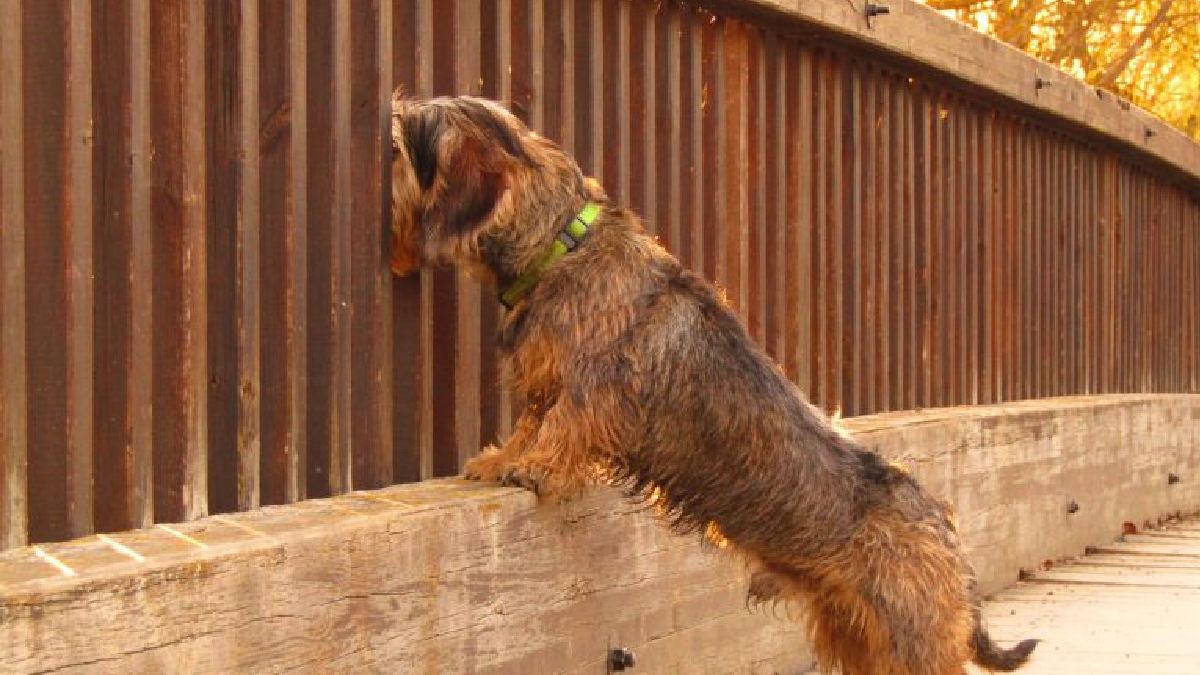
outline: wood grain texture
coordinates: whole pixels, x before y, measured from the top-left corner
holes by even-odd
[[[744,609],[745,577],[740,564],[690,537],[676,537],[649,511],[605,489],[562,507],[539,506],[528,492],[446,479],[115,535],[111,539],[146,559],[138,562],[96,538],[46,547],[46,552],[73,569],[69,577],[23,548],[0,555],[0,668],[20,672],[89,666],[124,672],[400,671],[601,673],[608,645],[634,649],[644,672],[681,672],[703,663],[714,672],[805,672],[812,665],[799,624]],[[1061,398],[1027,403],[880,414],[847,420],[849,431],[893,459],[907,463],[933,491],[953,501],[985,593],[1014,583],[1020,569],[1112,541],[1124,519],[1149,520],[1200,502],[1200,483],[1180,483],[1167,492],[1163,472],[1172,465],[1200,462],[1200,395]],[[1178,563],[1195,554],[1200,528],[1130,539],[1103,554],[1154,561],[1135,581],[1185,594],[1195,581]],[[1027,628],[1016,620],[989,622],[998,640],[1026,637]],[[1046,579],[1058,588],[1107,571],[1082,569]],[[1063,499],[1072,493],[1082,503],[1079,513],[1066,514]],[[95,620],[99,617],[140,617],[137,622]]]

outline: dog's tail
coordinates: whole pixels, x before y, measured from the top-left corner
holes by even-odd
[[[976,612],[975,623],[972,637],[973,661],[980,666],[991,671],[1011,672],[1023,666],[1039,642],[1037,639],[1027,639],[1008,649],[1002,648],[991,639],[981,622],[981,617]]]

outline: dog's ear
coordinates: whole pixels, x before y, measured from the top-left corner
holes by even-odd
[[[507,189],[512,163],[510,157],[501,149],[473,135],[455,132],[456,137],[447,143],[441,159],[439,186],[424,215],[424,230],[429,236],[441,239],[465,236],[486,221]]]
[[[432,186],[438,171],[438,146],[445,129],[444,117],[440,110],[433,107],[421,113],[403,116],[401,122],[401,137],[405,145],[405,150],[422,191],[428,191]]]

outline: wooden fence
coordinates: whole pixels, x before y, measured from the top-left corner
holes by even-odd
[[[797,33],[785,22],[720,14],[674,0],[315,0],[11,0],[0,5],[0,545],[61,539],[455,473],[464,458],[508,431],[510,405],[498,388],[491,334],[500,314],[492,293],[446,270],[399,282],[387,273],[388,96],[396,83],[419,95],[469,92],[502,99],[537,129],[562,142],[617,200],[634,205],[670,250],[725,289],[752,331],[817,404],[847,414],[1085,393],[1200,391],[1200,187],[1195,176],[1170,170],[1111,142],[858,47]]]

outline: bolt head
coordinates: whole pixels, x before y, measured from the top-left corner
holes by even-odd
[[[610,649],[609,658],[609,666],[611,671],[616,672],[620,672],[633,667],[636,665],[636,656],[631,650],[619,647]]]

